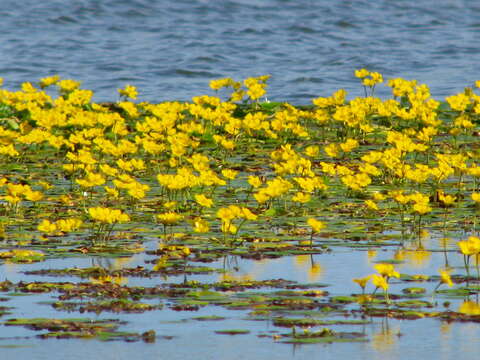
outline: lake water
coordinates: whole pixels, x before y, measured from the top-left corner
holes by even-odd
[[[138,87],[141,100],[155,102],[170,100],[188,100],[193,96],[213,92],[207,87],[210,80],[223,77],[232,77],[238,80],[264,74],[272,74],[268,96],[270,100],[307,104],[315,97],[328,95],[339,88],[348,90],[351,97],[363,94],[363,90],[353,75],[354,70],[362,67],[381,72],[386,78],[401,77],[418,80],[429,85],[434,96],[440,99],[459,91],[479,78],[480,3],[462,0],[388,1],[330,1],[246,0],[230,1],[76,0],[68,3],[64,1],[4,0],[0,12],[0,74],[9,90],[18,88],[21,83],[56,74],[83,82],[83,88],[95,90],[95,101],[117,101],[116,89],[128,83]],[[122,330],[140,332],[154,328],[158,335],[173,335],[171,340],[158,339],[155,344],[74,340],[41,340],[34,338],[36,332],[14,327],[0,327],[1,344],[0,355],[7,359],[129,359],[137,357],[147,359],[268,359],[301,359],[321,357],[325,359],[395,359],[435,357],[439,359],[474,359],[478,358],[480,329],[479,323],[446,323],[436,319],[410,321],[375,319],[363,329],[370,341],[366,343],[300,346],[273,343],[272,339],[255,336],[274,329],[267,321],[256,322],[244,320],[248,312],[208,306],[193,314],[165,310],[132,315],[102,314],[101,318],[120,318],[129,322]],[[308,264],[304,269],[295,256],[261,262],[239,261],[239,273],[255,279],[283,278],[302,282],[317,281],[329,283],[328,292],[339,295],[358,292],[351,280],[352,276],[364,276],[372,271],[372,260],[366,250],[336,249],[332,253],[314,256],[320,267],[317,278],[309,278]],[[77,314],[60,313],[39,302],[55,300],[49,293],[34,297],[17,297],[6,304],[15,307],[12,317],[81,317]],[[92,265],[90,259],[57,259],[46,263],[0,268],[0,279],[34,281],[35,277],[26,277],[21,271],[72,266],[87,267]],[[435,273],[443,263],[443,253],[437,251],[427,262],[404,267],[405,272]],[[251,335],[223,336],[215,334],[213,330],[237,327],[250,329]],[[214,314],[227,317],[222,324],[192,321],[191,317]],[[458,273],[462,273],[462,257],[454,253],[453,265]],[[139,282],[147,287],[166,280],[155,278]],[[220,275],[192,277],[197,280],[216,281]],[[75,278],[39,278],[52,281],[79,281]],[[377,260],[392,258],[391,252],[377,254]],[[389,89],[381,87],[378,94],[386,97]],[[144,265],[144,259],[137,259],[131,266]],[[167,280],[175,283],[184,279],[172,277]],[[355,271],[345,268],[344,263],[354,267]]]
[[[116,101],[116,90],[128,83],[139,87],[141,100],[156,102],[167,100],[188,100],[193,96],[210,92],[208,82],[214,78],[231,77],[240,80],[250,76],[272,74],[268,99],[306,105],[315,97],[328,95],[339,88],[346,88],[351,96],[362,95],[362,89],[353,75],[354,70],[362,67],[381,72],[386,78],[401,77],[418,80],[430,86],[434,97],[441,98],[462,90],[478,79],[478,63],[480,24],[480,3],[463,0],[348,1],[230,0],[221,1],[95,0],[77,0],[66,5],[65,1],[3,0],[1,9],[0,76],[4,77],[8,89],[16,89],[23,81],[33,81],[52,74],[83,81],[83,87],[94,90],[98,101]],[[377,94],[386,95],[389,89],[382,87]]]

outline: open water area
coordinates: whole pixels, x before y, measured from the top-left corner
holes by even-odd
[[[270,74],[267,99],[297,105],[311,104],[313,98],[329,95],[340,88],[347,89],[350,98],[363,95],[363,88],[353,74],[355,69],[365,68],[382,73],[386,79],[401,77],[429,85],[433,97],[438,100],[461,91],[480,79],[478,56],[480,52],[480,4],[473,1],[448,0],[402,1],[337,1],[237,0],[216,1],[94,0],[62,1],[4,0],[0,9],[0,77],[4,78],[4,87],[12,90],[50,75],[82,81],[82,88],[95,91],[94,100],[99,102],[118,101],[116,90],[130,84],[138,88],[140,101],[156,103],[175,100],[188,101],[194,96],[214,93],[207,87],[210,80],[226,77],[242,80],[248,77]],[[480,326],[478,322],[444,321],[432,316],[419,319],[380,317],[363,318],[351,311],[351,319],[366,320],[360,324],[332,324],[332,330],[362,333],[361,341],[307,344],[282,343],[281,334],[292,330],[275,326],[270,319],[252,316],[252,308],[230,307],[215,297],[219,294],[204,294],[207,303],[188,311],[173,310],[174,298],[153,298],[141,301],[162,307],[157,310],[135,313],[60,311],[51,306],[58,298],[58,293],[23,294],[0,292],[1,304],[10,308],[0,319],[0,357],[6,359],[213,359],[406,359],[410,358],[477,359],[480,348]],[[312,255],[295,255],[257,260],[235,256],[217,259],[206,266],[219,270],[200,273],[144,277],[125,277],[127,285],[151,287],[194,280],[208,284],[230,279],[264,281],[271,279],[282,279],[301,284],[311,284],[315,291],[328,291],[330,299],[360,292],[351,279],[372,273],[375,262],[393,259],[401,244],[395,240],[387,247],[328,245],[331,251]],[[156,332],[155,342],[87,339],[40,339],[37,331],[16,326],[6,326],[1,322],[11,318],[63,318],[118,319],[125,322],[119,327],[122,332],[142,333],[150,329]],[[34,264],[0,263],[0,281],[25,282],[41,281],[88,282],[89,278],[25,275],[26,271],[98,266],[110,269],[149,267],[156,258],[140,252],[123,262],[117,258],[55,256]],[[443,246],[440,242],[441,234],[434,233],[422,243],[423,254],[411,250],[395,267],[403,274],[437,274],[448,258],[454,274],[464,274],[463,261],[454,244]],[[424,287],[428,293],[420,299],[429,302],[429,311],[457,310],[467,298],[460,296],[431,295],[438,282],[424,282],[411,285]],[[391,293],[401,294],[407,283],[392,279]],[[225,329],[245,329],[249,333],[232,335],[215,333]],[[159,241],[151,239],[141,245],[154,252]],[[391,90],[381,85],[375,94],[386,99]],[[356,306],[347,304],[336,316],[340,319]],[[263,288],[258,292],[275,292],[277,288]],[[478,301],[478,292],[468,299]]]
[[[352,97],[364,94],[353,74],[354,69],[365,68],[382,73],[385,78],[415,79],[430,86],[433,96],[440,99],[471,86],[478,76],[478,63],[480,24],[480,4],[465,0],[385,1],[323,1],[253,0],[221,1],[79,0],[66,5],[64,1],[4,0],[0,12],[1,18],[0,73],[9,89],[17,88],[24,81],[35,81],[46,76],[58,74],[63,77],[83,81],[83,87],[95,91],[97,101],[116,101],[112,97],[116,90],[128,83],[138,87],[141,101],[157,102],[172,100],[190,100],[192,96],[211,92],[208,87],[209,80],[226,77],[242,80],[247,77],[271,74],[268,98],[277,101],[287,101],[297,105],[311,103],[312,98],[329,95],[340,88],[345,88]]]

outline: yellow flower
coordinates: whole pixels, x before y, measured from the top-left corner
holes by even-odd
[[[465,240],[463,241],[459,241],[457,244],[459,247],[463,255],[470,256],[476,254],[480,252],[480,244],[476,241]]]
[[[450,106],[452,110],[460,111],[464,111],[470,103],[470,98],[463,93],[458,93],[460,94],[450,96],[445,99]]]
[[[379,210],[378,206],[374,201],[370,200],[365,200],[365,204],[369,209],[374,210]]]
[[[474,192],[471,195],[472,201],[473,199],[476,203],[480,203],[480,193]]]
[[[338,153],[339,149],[337,144],[335,142],[324,147],[324,150],[325,152],[328,156],[333,158],[338,156]]]
[[[193,221],[194,227],[194,232],[200,233],[204,233],[208,232],[210,228],[208,222],[200,218],[195,218],[194,223]]]
[[[128,194],[134,198],[137,199],[142,199],[146,196],[146,192],[151,188],[148,185],[139,183],[139,182],[134,181],[132,184],[128,189]]]
[[[178,222],[183,219],[183,215],[173,212],[169,212],[165,213],[159,214],[158,213],[157,218],[160,222],[161,223],[165,225],[172,225]]]
[[[359,144],[357,140],[353,139],[347,139],[346,142],[342,143],[339,145],[343,152],[348,153],[346,152],[350,152],[357,147],[358,147]]]
[[[369,71],[363,68],[358,70],[357,71],[356,69],[354,73],[355,77],[360,78],[362,79],[366,77],[370,74]]]
[[[126,98],[135,99],[137,99],[138,92],[135,86],[127,85],[126,85],[124,89],[118,89],[118,93]]]
[[[168,201],[170,202],[166,202],[162,205],[167,209],[172,209],[176,207],[177,206],[177,202],[175,201]]]
[[[81,227],[82,223],[83,223],[81,219],[75,218],[71,218],[67,219],[64,219],[58,220],[55,224],[60,232],[69,232],[77,230]]]
[[[314,157],[318,155],[319,151],[319,147],[317,146],[308,146],[305,150],[305,154],[310,157]]]
[[[225,78],[223,79],[211,80],[209,84],[210,88],[216,91],[224,87],[233,86],[234,84],[234,83],[233,79],[229,78]]]
[[[213,203],[213,200],[209,198],[202,194],[196,194],[195,197],[196,202],[200,205],[204,207],[208,207],[208,208],[212,207]]]
[[[61,94],[62,93],[69,93],[73,91],[79,87],[81,83],[80,82],[69,79],[64,79],[66,80],[61,80],[56,83],[59,86]]]
[[[223,170],[222,171],[222,175],[226,178],[232,180],[234,180],[236,177],[238,173],[238,171],[233,170],[229,169],[225,169]]]
[[[191,253],[191,252],[190,248],[189,248],[185,246],[183,247],[182,247],[181,251],[183,256],[186,257],[190,255]]]
[[[104,188],[107,194],[111,196],[116,199],[119,197],[119,193],[117,189],[106,186]]]
[[[257,176],[249,176],[248,178],[248,182],[252,187],[257,188],[261,186],[262,184],[262,180]]]
[[[419,214],[422,215],[432,211],[432,209],[428,204],[422,203],[417,203],[413,205],[413,210]]]
[[[102,223],[110,224],[117,223],[121,223],[128,222],[130,219],[128,215],[117,209],[113,209],[102,207],[93,207],[88,209],[90,215],[93,219]]]
[[[51,223],[49,220],[45,219],[37,226],[37,229],[43,233],[48,234],[53,234],[57,231],[57,227],[55,223]]]
[[[324,228],[325,228],[325,224],[321,221],[317,220],[313,218],[310,218],[307,220],[307,224],[312,228],[312,232],[317,233]]]
[[[447,284],[450,287],[454,286],[450,276],[450,270],[444,269],[440,269],[439,272],[441,276],[441,283]]]
[[[257,215],[256,215],[249,210],[248,208],[244,207],[242,207],[241,210],[241,215],[238,217],[242,217],[247,220],[255,220],[257,219]]]
[[[106,180],[105,179],[101,174],[97,173],[88,172],[85,177],[86,178],[80,179],[76,179],[76,182],[83,187],[92,187],[99,186],[104,184]]]
[[[439,191],[438,194],[439,200],[446,206],[451,206],[456,201],[456,197],[455,197],[451,195],[445,195],[443,191]]]
[[[362,289],[362,292],[365,289],[366,285],[371,278],[371,275],[361,278],[354,278],[353,281],[354,282],[358,284]]]
[[[56,84],[60,79],[59,75],[54,75],[54,76],[43,78],[41,79],[39,84],[42,89],[54,84]]]
[[[271,198],[265,191],[261,191],[259,192],[254,194],[254,197],[259,204],[262,204],[269,200]]]
[[[460,306],[458,310],[458,312],[469,315],[480,315],[480,307],[478,303],[471,301],[464,301]]]
[[[389,286],[387,280],[382,276],[375,274],[373,274],[372,277],[372,282],[376,287],[377,288],[381,288],[385,291],[387,291]]]
[[[388,277],[386,278],[393,277],[400,278],[400,274],[397,272],[392,264],[384,263],[380,263],[373,266],[377,270],[377,272],[383,276]]]
[[[26,199],[30,201],[35,202],[41,200],[43,197],[43,193],[39,191],[35,191],[29,190],[31,191],[28,191],[24,194]]]
[[[221,230],[223,233],[227,233],[236,234],[238,229],[237,227],[230,222],[228,221],[223,221],[222,223]]]
[[[306,203],[310,201],[311,199],[311,198],[310,194],[301,192],[297,192],[292,198],[292,201],[302,203]]]

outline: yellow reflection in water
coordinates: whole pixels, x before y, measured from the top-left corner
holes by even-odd
[[[383,321],[381,328],[377,332],[373,334],[370,343],[373,349],[380,352],[384,355],[394,350],[398,341],[399,336],[400,332],[400,325],[398,324],[392,326],[388,324],[388,321]]]
[[[469,301],[464,301],[459,307],[458,312],[469,315],[480,315],[480,305],[477,303],[473,301],[467,300]]]
[[[221,281],[250,281],[254,279],[251,274],[247,273],[246,274],[230,272],[228,272],[221,275],[220,278]]]
[[[127,277],[119,276],[113,276],[108,275],[104,276],[101,276],[97,278],[91,277],[90,276],[89,281],[93,284],[103,285],[103,284],[107,283],[111,283],[119,285],[124,285],[128,284],[128,279]]]
[[[405,265],[412,268],[419,269],[424,268],[429,266],[431,258],[431,252],[427,250],[421,245],[414,249],[398,249],[394,255],[394,259],[399,261],[403,261]]]
[[[251,266],[249,266],[248,271],[240,268],[238,263],[234,261],[231,263],[225,264],[225,268],[226,272],[220,275],[219,276],[219,281],[248,281],[258,279],[265,269],[270,263],[272,259],[260,259],[253,262]]]
[[[117,270],[124,268],[127,265],[132,262],[133,258],[133,256],[129,256],[131,257],[123,257],[115,258],[112,265],[112,269]]]
[[[301,270],[302,272],[305,271],[307,272],[308,280],[313,281],[319,280],[322,276],[324,272],[323,267],[316,261],[314,259],[312,255],[299,255],[295,257],[294,262],[295,267]]]
[[[372,263],[373,257],[374,259],[377,255],[377,250],[368,250],[367,253],[367,263],[370,264]]]

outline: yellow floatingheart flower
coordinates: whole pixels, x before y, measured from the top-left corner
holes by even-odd
[[[210,88],[213,90],[217,91],[221,89],[222,88],[230,86],[234,86],[235,84],[234,80],[230,78],[222,78],[224,79],[211,80],[209,84]]]
[[[458,312],[469,315],[480,315],[480,306],[478,303],[468,300],[470,301],[464,301],[459,307]]]
[[[317,233],[321,230],[325,228],[325,223],[314,218],[310,218],[307,220],[307,224],[311,227],[313,233]]]
[[[441,283],[447,284],[450,287],[454,286],[450,275],[451,270],[449,269],[439,269],[439,271],[441,278]]]
[[[77,218],[69,218],[67,219],[62,219],[58,220],[55,224],[58,230],[62,232],[70,232],[78,230],[81,226],[82,226],[83,222],[81,219]]]
[[[91,218],[102,223],[109,224],[122,223],[130,221],[130,217],[128,215],[117,209],[112,209],[104,207],[90,207],[88,211]]]
[[[160,221],[159,222],[165,225],[172,225],[177,223],[183,219],[183,215],[173,212],[168,212],[166,213],[158,214],[156,218]]]
[[[56,233],[58,229],[55,223],[51,223],[48,219],[44,219],[37,227],[37,231],[38,230],[43,233],[51,235],[52,234]]]
[[[118,89],[118,93],[126,98],[135,99],[133,100],[137,99],[138,93],[136,87],[131,85],[126,85],[125,88],[121,89]]]
[[[302,203],[306,203],[310,201],[311,199],[311,198],[310,194],[302,192],[298,192],[292,197],[292,201]]]
[[[368,76],[370,73],[369,71],[363,68],[362,69],[356,70],[354,72],[355,77],[362,79]]]
[[[441,202],[446,206],[450,206],[454,204],[456,200],[456,197],[451,195],[446,195],[443,191],[439,191],[438,193],[438,197]]]
[[[52,76],[44,78],[41,79],[39,84],[42,89],[43,89],[49,86],[56,84],[60,79],[59,75],[55,75],[53,76]]]
[[[248,178],[248,182],[253,188],[257,188],[261,186],[262,184],[262,180],[257,176],[249,176]]]
[[[468,240],[459,241],[457,244],[460,249],[461,253],[466,256],[469,256],[474,255],[480,253],[480,241],[478,237],[471,236]]]
[[[400,274],[397,272],[392,264],[384,263],[379,263],[375,265],[374,266],[374,267],[380,275],[389,278],[389,277],[393,277],[400,278]]]
[[[372,200],[365,200],[365,202],[364,202],[367,207],[372,210],[379,210],[378,205]]]
[[[368,275],[368,276],[361,278],[354,278],[352,281],[356,283],[361,287],[362,291],[363,292],[366,286],[366,285],[370,279],[371,279],[372,275]]]
[[[195,218],[193,225],[194,232],[201,233],[205,233],[209,231],[210,229],[209,223],[205,220],[201,218]]]
[[[372,282],[376,287],[377,288],[382,288],[386,293],[387,289],[388,291],[389,285],[386,278],[380,275],[374,274],[373,273],[371,280],[372,278]]]
[[[56,81],[56,85],[60,88],[60,92],[63,93],[69,93],[77,89],[81,84],[80,82],[70,79],[65,79],[57,82]]]
[[[472,200],[476,202],[474,203],[480,203],[480,193],[475,192],[474,191],[471,195]]]
[[[213,206],[213,200],[207,197],[203,194],[196,194],[195,197],[195,201],[201,206],[209,208]]]
[[[225,169],[221,171],[223,176],[228,179],[230,180],[234,180],[236,177],[238,173],[239,172],[231,169]]]

